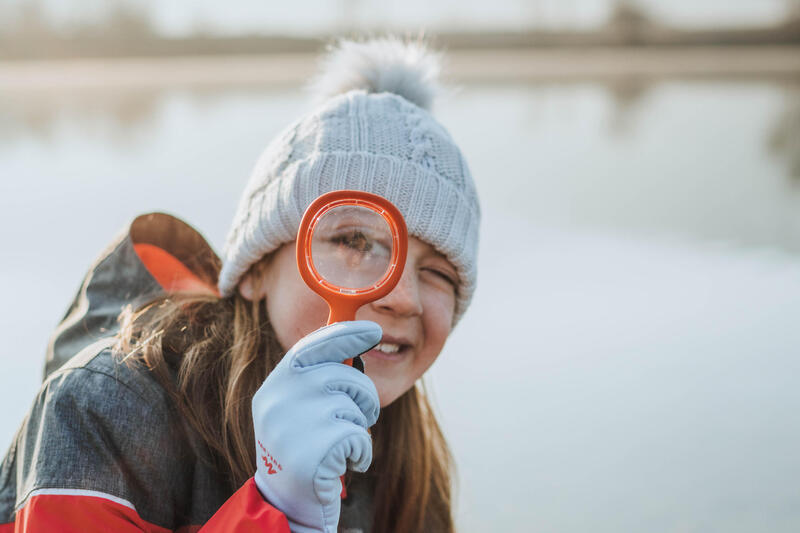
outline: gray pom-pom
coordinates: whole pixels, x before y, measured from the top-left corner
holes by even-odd
[[[364,41],[342,40],[329,47],[329,53],[323,58],[320,72],[312,81],[309,87],[316,101],[320,102],[354,89],[361,89],[371,93],[390,92],[398,95],[420,107],[430,110],[433,101],[439,90],[438,78],[440,70],[440,55],[432,52],[421,42],[406,42],[394,37],[383,37]]]

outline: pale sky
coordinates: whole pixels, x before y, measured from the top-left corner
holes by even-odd
[[[589,27],[603,23],[614,0],[406,0],[402,1],[378,0],[243,0],[224,2],[212,0],[116,0],[146,9],[158,29],[165,34],[177,36],[189,33],[197,26],[219,34],[274,33],[309,35],[350,30],[384,29],[414,31],[421,29],[504,29]],[[650,11],[654,17],[665,23],[686,27],[725,26],[769,24],[781,19],[792,0],[636,0],[636,4]],[[101,19],[111,3],[106,0],[39,0],[54,18],[61,21]],[[12,5],[33,0],[5,0]]]

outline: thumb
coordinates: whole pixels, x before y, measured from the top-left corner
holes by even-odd
[[[379,343],[382,337],[382,330],[377,323],[370,321],[350,321],[331,324],[313,332],[300,340],[292,349],[294,353],[292,364],[295,368],[302,368],[328,362],[340,363],[367,351]]]

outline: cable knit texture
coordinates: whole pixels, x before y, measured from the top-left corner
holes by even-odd
[[[476,283],[476,263],[480,210],[473,180],[464,157],[448,133],[423,106],[430,105],[432,58],[421,53],[418,45],[410,45],[391,39],[341,45],[335,53],[360,54],[357,61],[328,60],[327,64],[339,68],[347,64],[370,71],[368,76],[347,76],[338,72],[334,84],[344,79],[385,80],[379,84],[365,82],[365,88],[350,88],[352,83],[344,84],[348,91],[329,98],[312,112],[293,123],[271,142],[257,162],[242,198],[226,244],[219,284],[222,295],[231,294],[246,270],[266,254],[295,239],[302,215],[309,204],[320,195],[333,190],[353,189],[371,192],[385,197],[397,206],[405,218],[409,233],[431,244],[453,263],[460,274],[455,319],[459,319],[470,302]],[[317,81],[318,92],[325,95],[324,74]],[[392,71],[387,81],[375,73],[381,69]],[[418,68],[421,60],[427,68]]]

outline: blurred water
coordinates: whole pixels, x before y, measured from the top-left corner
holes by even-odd
[[[612,83],[469,85],[435,111],[466,152],[481,192],[483,214],[479,288],[473,304],[430,374],[441,419],[455,453],[460,473],[459,520],[462,531],[648,531],[797,531],[800,527],[799,391],[800,227],[800,84],[783,81],[627,81]],[[61,90],[3,94],[0,100],[0,273],[6,290],[0,332],[7,341],[2,353],[0,443],[9,443],[38,386],[48,332],[59,320],[91,260],[131,216],[149,210],[167,210],[195,224],[219,249],[251,166],[265,143],[306,108],[305,96],[293,88],[252,88],[235,89]]]

